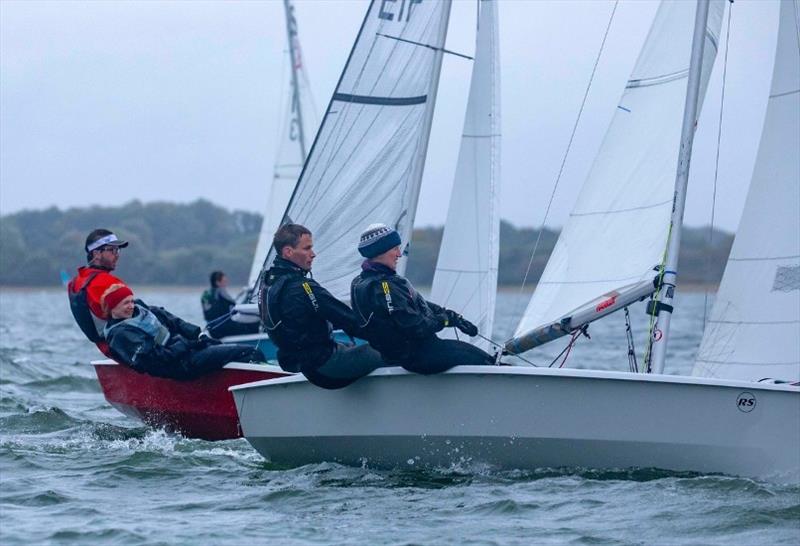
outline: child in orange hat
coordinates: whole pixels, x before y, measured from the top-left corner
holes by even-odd
[[[237,344],[222,344],[205,336],[201,336],[201,328],[183,320],[160,307],[149,306],[140,300],[135,300],[132,290],[126,285],[119,283],[108,287],[101,297],[101,304],[111,317],[104,329],[104,335],[114,359],[142,373],[175,379],[191,379],[214,371],[233,361],[250,361],[258,358],[260,352],[252,346]]]

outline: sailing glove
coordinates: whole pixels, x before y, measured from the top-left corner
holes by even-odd
[[[447,309],[445,312],[448,320],[447,326],[454,327],[469,336],[473,337],[478,334],[478,329],[475,325],[468,321],[461,315],[452,310]]]
[[[459,315],[459,320],[457,321],[455,326],[462,332],[468,336],[473,337],[478,334],[478,329],[475,325],[468,321],[462,316]]]

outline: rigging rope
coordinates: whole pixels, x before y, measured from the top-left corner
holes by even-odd
[[[645,352],[643,361],[644,365],[643,372],[650,373],[651,369],[651,360],[655,326],[658,313],[658,305],[660,301],[661,288],[663,284],[663,279],[666,268],[666,265],[669,242],[671,238],[674,224],[670,222],[663,254],[662,259],[658,267],[658,277],[656,283],[656,290],[653,295],[651,300],[653,303],[649,319],[647,348]]]
[[[624,307],[625,314],[626,334],[628,349],[629,368],[631,372],[636,373],[638,372],[638,365],[635,352],[634,338],[631,326],[630,315],[628,307]]]
[[[476,336],[488,342],[492,345],[499,350],[499,354],[503,355],[502,354],[504,351],[504,345],[497,342],[479,333]],[[530,361],[519,355],[515,354],[510,356],[512,356],[520,359],[521,360],[534,367],[539,367],[538,365]],[[455,337],[459,338],[458,337],[457,332]]]
[[[582,335],[590,339],[588,332],[588,325],[586,325],[581,328],[577,329],[572,332],[571,338],[567,345],[553,360],[547,367],[552,367],[564,354],[564,357],[561,363],[558,367],[562,368],[566,362],[570,354],[572,349],[576,343],[578,338]]]
[[[620,0],[616,0],[611,13],[609,19],[586,89],[563,157],[558,174],[555,181],[537,236],[531,256],[520,289],[520,294],[522,294],[541,240],[541,235],[545,225],[568,157],[588,96],[609,32],[619,1]]]
[[[711,270],[711,262],[713,249],[716,201],[721,141],[727,73],[731,19],[733,4],[733,0],[729,0],[730,5],[728,11],[725,50],[721,89],[721,97],[718,126],[718,131],[716,147],[715,170],[713,182],[711,213],[708,241],[708,248],[706,254],[706,269],[707,275]],[[707,325],[708,311],[708,298],[709,292],[707,286],[704,291],[703,326],[703,333]]]

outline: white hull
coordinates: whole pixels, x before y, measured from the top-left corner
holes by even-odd
[[[516,367],[459,367],[437,376],[418,376],[397,368],[381,369],[344,390],[329,391],[318,388],[297,376],[231,387],[245,438],[265,457],[276,463],[295,465],[328,461],[376,467],[443,466],[464,462],[522,469],[554,467],[622,468],[635,467],[739,475],[793,482],[800,481],[800,391],[797,387],[671,376],[647,376],[625,373],[567,369],[560,370]],[[755,398],[752,406],[738,401]]]

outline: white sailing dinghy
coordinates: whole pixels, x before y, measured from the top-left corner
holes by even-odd
[[[592,319],[660,290],[653,304],[652,352],[647,364],[658,374],[522,367],[458,367],[437,376],[424,377],[393,369],[381,369],[340,392],[318,389],[299,377],[258,382],[232,388],[245,437],[261,454],[275,462],[293,464],[331,461],[380,467],[448,465],[465,461],[514,468],[579,466],[597,468],[652,467],[680,471],[715,472],[791,481],[800,481],[800,387],[780,381],[757,381],[767,376],[796,383],[800,370],[797,348],[799,249],[797,231],[797,195],[798,131],[798,0],[783,1],[775,77],[757,169],[742,226],[745,235],[734,251],[698,364],[695,377],[662,375],[663,347],[667,340],[690,151],[699,100],[703,96],[717,45],[724,3],[699,0],[692,32],[693,2],[663,2],[594,165],[515,338],[506,346],[519,351],[576,331]],[[751,243],[766,205],[765,192],[792,190],[775,198],[794,213],[782,217],[788,232],[772,233],[786,241],[774,247]],[[752,303],[737,291],[760,290],[770,310],[747,322],[729,310]],[[783,348],[759,352],[751,347],[738,347],[736,328],[750,339],[758,335]],[[592,245],[614,254],[614,258],[584,257]],[[780,339],[772,335],[771,322],[788,324]],[[754,287],[741,280],[753,270],[760,274]],[[269,418],[280,411],[292,416],[282,421]],[[770,169],[773,158],[781,158],[782,169]],[[654,286],[652,266],[662,265]],[[677,163],[679,171],[673,188],[670,179]],[[730,370],[750,370],[737,378]]]

